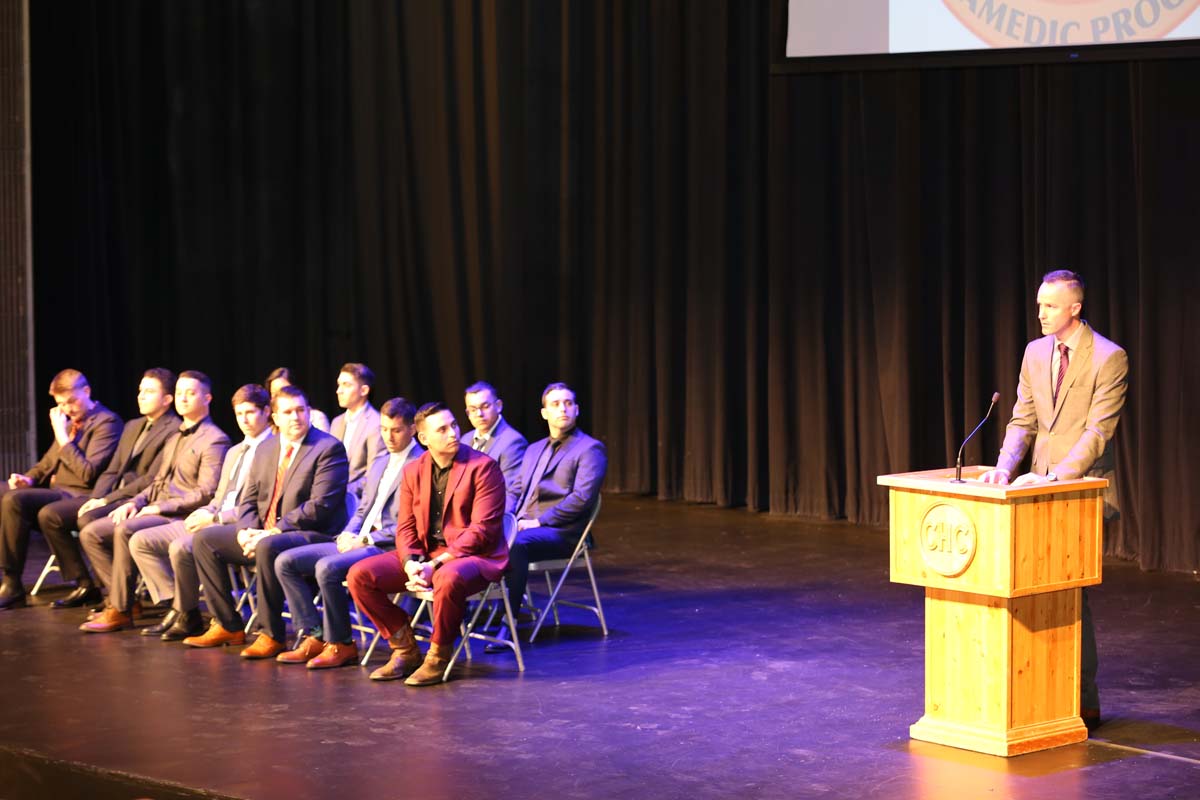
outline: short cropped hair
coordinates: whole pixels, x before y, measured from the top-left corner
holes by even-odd
[[[156,380],[160,385],[163,391],[168,394],[173,394],[176,381],[176,376],[172,371],[166,368],[158,367],[146,369],[141,377]]]
[[[426,419],[430,416],[437,413],[450,410],[448,406],[443,402],[439,401],[425,403],[417,410],[414,416],[414,423],[420,428]]]
[[[284,397],[296,398],[304,401],[306,408],[308,405],[308,400],[306,392],[295,384],[279,388],[281,389],[270,399],[272,413],[277,409],[278,401]]]
[[[571,392],[572,399],[576,399],[576,393],[569,385],[564,382],[554,382],[547,385],[543,391],[541,396],[542,406],[545,407],[546,398],[549,393],[556,390],[565,390]]]
[[[196,381],[202,385],[206,393],[211,393],[212,389],[212,384],[211,380],[205,373],[195,370],[184,370],[179,375],[179,379],[188,378]]]
[[[372,388],[375,381],[375,374],[369,367],[364,364],[355,362],[348,362],[341,367],[340,373],[346,373],[352,375],[358,384]]]
[[[380,410],[381,415],[390,419],[400,419],[407,425],[413,425],[416,412],[414,405],[408,400],[402,397],[395,397],[384,402]]]
[[[499,394],[495,387],[486,381],[477,381],[464,389],[464,396],[485,391],[490,391],[495,398],[499,399]]]
[[[49,389],[49,394],[54,395],[67,394],[90,386],[85,376],[77,370],[68,368],[61,371],[52,378]]]
[[[1082,276],[1072,270],[1060,269],[1046,273],[1043,277],[1043,283],[1060,283],[1065,284],[1067,288],[1072,294],[1074,298],[1074,302],[1082,303],[1084,299],[1085,284]]]
[[[254,406],[265,409],[270,407],[271,403],[271,399],[267,390],[262,386],[258,384],[245,384],[238,389],[234,394],[232,398],[231,404],[233,408],[243,403],[252,403]]]

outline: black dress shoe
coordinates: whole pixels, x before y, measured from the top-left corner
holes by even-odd
[[[204,632],[205,628],[200,613],[196,608],[179,614],[170,626],[161,633],[160,639],[167,642],[180,641],[186,638],[199,635]],[[172,614],[176,614],[173,609]]]
[[[182,615],[172,607],[158,624],[143,628],[139,631],[141,636],[160,636],[173,626],[180,617]]]
[[[0,591],[0,611],[3,611],[27,606],[26,597],[23,591],[19,593],[4,591]]]
[[[92,586],[80,586],[65,596],[53,602],[50,607],[57,609],[77,608],[86,605],[95,605],[103,599],[99,588]]]

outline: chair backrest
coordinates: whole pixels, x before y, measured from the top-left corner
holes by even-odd
[[[587,524],[580,537],[579,544],[589,549],[594,548],[594,541],[591,532],[600,511],[601,505],[601,498],[598,494],[595,506],[590,516]],[[576,552],[580,549],[577,545]]]
[[[575,548],[570,557],[563,559],[543,559],[529,564],[530,571],[541,571],[547,569],[560,569],[567,564],[573,562],[579,557],[583,550],[593,548],[591,532],[600,511],[601,505],[599,496],[594,508],[590,515],[587,523],[578,540]]]

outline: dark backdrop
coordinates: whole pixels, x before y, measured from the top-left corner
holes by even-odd
[[[1152,569],[1200,567],[1200,470],[1196,466],[1197,336],[1184,317],[1200,300],[1197,188],[1200,183],[1200,64],[1197,60],[771,76],[768,5],[727,0],[456,2],[202,1],[32,4],[37,369],[39,385],[67,363],[83,369],[109,404],[132,415],[134,385],[144,365],[205,369],[217,382],[217,421],[234,431],[226,397],[281,362],[298,369],[317,406],[333,413],[335,371],[345,359],[369,362],[382,377],[375,395],[458,401],[463,385],[481,376],[499,384],[510,420],[532,438],[543,435],[537,396],[546,381],[563,378],[578,387],[585,426],[609,444],[608,489],[883,525],[888,506],[875,474],[951,464],[958,441],[998,388],[1006,420],[1025,340],[1037,335],[1034,296],[1042,272],[1075,267],[1090,280],[1084,316],[1131,353],[1131,393],[1116,437],[1123,516],[1107,547]],[[967,451],[968,464],[994,460],[1002,424],[992,423]]]

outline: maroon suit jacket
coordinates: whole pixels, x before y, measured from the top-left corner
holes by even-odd
[[[457,557],[475,556],[484,561],[483,577],[491,581],[499,580],[508,564],[508,551],[503,532],[503,518],[506,500],[506,487],[502,471],[494,459],[466,446],[459,446],[448,479],[443,511],[442,531],[447,549]],[[429,513],[432,482],[432,456],[427,452],[405,467],[402,474],[397,520],[397,553],[403,562],[411,555],[432,555],[437,547],[429,531]]]

